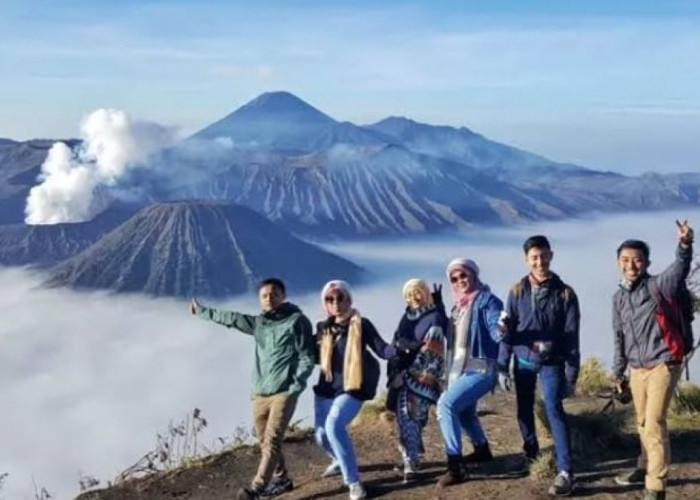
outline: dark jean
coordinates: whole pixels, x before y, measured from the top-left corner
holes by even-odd
[[[539,375],[546,413],[554,443],[558,471],[574,472],[572,468],[570,434],[566,415],[562,403],[566,390],[565,368],[563,364],[551,365],[543,365],[536,369],[518,363],[516,358],[514,377],[517,400],[518,423],[524,443],[524,449],[526,453],[531,455],[539,452],[539,446],[536,435],[534,412],[536,382]]]

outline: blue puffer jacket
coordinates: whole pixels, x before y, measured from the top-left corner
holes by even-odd
[[[499,343],[502,336],[498,324],[499,315],[503,309],[503,302],[491,292],[488,286],[484,285],[475,298],[470,319],[471,357],[477,359],[497,360],[499,350]],[[454,356],[455,346],[457,307],[455,306],[452,311],[446,339],[445,373],[450,373]]]

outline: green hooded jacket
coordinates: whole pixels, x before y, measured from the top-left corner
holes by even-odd
[[[207,307],[199,305],[196,312],[198,316],[253,336],[255,340],[255,354],[252,383],[252,396],[267,396],[287,391],[292,395],[298,395],[305,389],[307,380],[313,370],[315,363],[315,344],[312,332],[312,326],[309,320],[296,305],[286,302],[275,310],[256,315],[250,315]]]

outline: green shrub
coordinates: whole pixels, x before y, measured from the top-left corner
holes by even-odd
[[[680,383],[670,403],[668,414],[668,420],[669,428],[673,429],[700,428],[700,386],[690,383]]]
[[[624,444],[625,439],[625,431],[628,425],[631,408],[627,407],[605,414],[596,409],[584,408],[568,412],[568,420],[573,454],[586,458],[596,457],[603,451],[615,445]],[[544,402],[540,398],[536,404],[536,414],[540,423],[551,437],[551,429],[546,414]]]
[[[539,457],[530,464],[529,468],[530,478],[538,481],[548,479],[554,477],[557,471],[555,458],[552,451],[547,450],[541,453]]]
[[[610,377],[606,372],[604,365],[598,358],[588,358],[583,362],[581,366],[577,383],[577,393],[585,395],[595,395],[604,392],[609,391],[611,387]]]

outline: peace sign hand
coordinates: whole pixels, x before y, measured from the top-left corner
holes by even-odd
[[[680,243],[686,246],[693,244],[694,233],[692,228],[688,224],[687,220],[683,220],[683,222],[676,220],[678,235]]]

